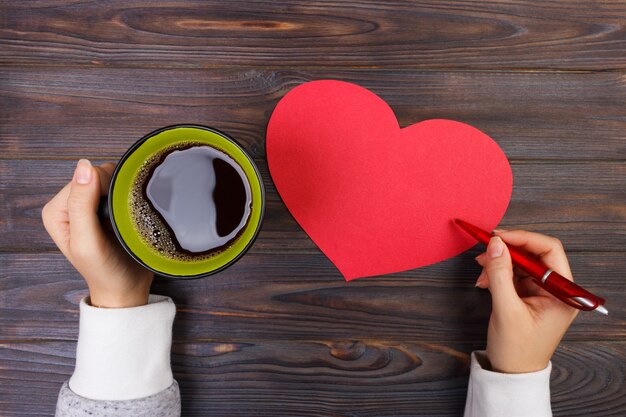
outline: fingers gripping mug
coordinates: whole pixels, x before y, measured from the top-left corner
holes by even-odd
[[[258,170],[252,159],[234,139],[215,129],[199,125],[186,124],[170,126],[149,133],[133,145],[118,162],[112,177],[108,196],[101,201],[99,212],[101,218],[108,217],[117,238],[129,255],[146,268],[159,275],[174,278],[200,278],[216,273],[231,265],[247,251],[259,232],[264,212],[265,200],[264,186]]]

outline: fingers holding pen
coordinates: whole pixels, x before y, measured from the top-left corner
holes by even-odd
[[[550,294],[533,281],[533,278],[525,271],[517,266],[513,266],[513,283],[519,297],[523,298],[540,295],[547,296]],[[483,268],[477,279],[475,286],[482,289],[489,289],[489,277],[484,267],[488,259],[488,255],[485,251],[474,258]]]
[[[495,234],[508,244],[515,246],[539,258],[543,263],[568,279],[573,281],[572,275],[565,251],[563,245],[560,240],[554,237],[532,232],[521,230],[511,230],[495,229]]]

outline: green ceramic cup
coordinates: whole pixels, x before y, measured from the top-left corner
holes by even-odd
[[[226,134],[215,129],[199,125],[182,124],[165,127],[149,133],[137,142],[126,152],[118,163],[113,174],[108,196],[102,200],[99,212],[100,216],[109,218],[112,228],[119,241],[129,255],[146,268],[161,276],[180,279],[205,277],[227,268],[239,259],[251,246],[261,227],[265,204],[265,195],[263,183],[259,171],[251,158],[237,142]],[[134,181],[144,161],[164,149],[181,142],[199,142],[220,150],[235,160],[243,170],[250,186],[252,201],[250,217],[246,227],[236,240],[225,250],[207,259],[203,259],[184,261],[165,256],[142,238],[134,221],[131,212],[130,196]]]

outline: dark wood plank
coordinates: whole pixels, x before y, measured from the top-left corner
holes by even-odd
[[[622,69],[626,68],[623,22],[626,10],[622,1],[558,0],[543,2],[527,1],[445,1],[428,3],[412,1],[383,2],[370,0],[325,2],[319,1],[221,1],[191,2],[177,1],[160,4],[148,1],[46,1],[2,2],[0,38],[0,65],[55,65],[207,67],[224,66],[319,67],[358,66],[372,68],[423,68]]]
[[[369,70],[157,70],[120,69],[45,69],[3,68],[0,72],[0,106],[7,110],[0,114],[0,157],[7,158],[119,158],[132,143],[154,129],[171,124],[190,122],[212,125],[233,135],[257,158],[264,158],[265,129],[271,113],[279,98],[296,85],[309,80],[335,78],[363,85],[383,97],[395,111],[402,126],[433,118],[449,118],[472,124],[495,139],[511,159],[589,159],[626,160],[626,112],[623,104],[626,100],[626,87],[620,73],[593,73],[424,72]]]
[[[514,178],[514,191],[508,211],[501,224],[505,227],[514,226],[560,236],[568,250],[597,250],[622,251],[626,245],[626,165],[620,162],[595,162],[547,163],[532,161],[512,162]],[[46,251],[56,248],[41,224],[41,207],[71,178],[75,162],[63,160],[23,160],[0,159],[0,174],[4,180],[0,184],[0,199],[5,203],[0,206],[0,251]],[[253,252],[297,252],[318,253],[318,249],[296,223],[283,204],[272,183],[264,161],[257,160],[267,189],[267,208],[263,228],[252,249]]]
[[[330,262],[322,254],[285,254],[278,256],[249,253],[230,268],[213,277],[190,281],[157,280],[151,291],[173,297],[178,309],[174,334],[175,340],[184,341],[212,338],[223,340],[367,339],[469,342],[484,344],[491,299],[487,291],[473,288],[480,269],[473,259],[479,252],[475,249],[448,261],[417,270],[345,283]],[[38,339],[76,339],[78,330],[78,302],[87,294],[86,285],[61,254],[0,254],[3,270],[0,276],[0,336],[7,340]],[[605,317],[595,313],[581,313],[566,335],[566,340],[622,340],[625,336],[626,306],[620,301],[626,298],[623,276],[626,258],[622,252],[614,253],[581,252],[569,255],[574,276],[591,291],[607,297],[610,315]]]
[[[172,358],[174,375],[180,384],[183,404],[183,415],[276,416],[460,416],[465,402],[469,355],[474,346],[466,344],[452,346],[436,344],[374,340],[356,341],[321,340],[309,342],[218,342],[174,343]],[[626,359],[626,343],[573,343],[562,344],[554,357],[551,385],[554,416],[622,416],[626,403],[624,376]],[[48,342],[44,343],[0,343],[0,358],[3,364],[0,389],[4,414],[15,416],[50,415],[54,410],[58,389],[73,371],[75,348],[74,342]]]

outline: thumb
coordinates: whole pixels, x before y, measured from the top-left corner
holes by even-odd
[[[100,197],[100,182],[98,173],[87,159],[81,159],[78,162],[71,184],[70,192],[68,198],[68,211],[70,235],[70,252],[75,256],[81,257],[81,254],[96,254],[101,252],[104,246],[105,238],[97,214],[97,209]]]
[[[510,314],[514,311],[516,306],[519,306],[522,302],[515,289],[513,281],[513,271],[511,259],[508,249],[500,237],[496,236],[491,238],[487,248],[484,268],[489,280],[489,289],[492,295],[492,299],[493,311],[497,316],[504,317]]]

